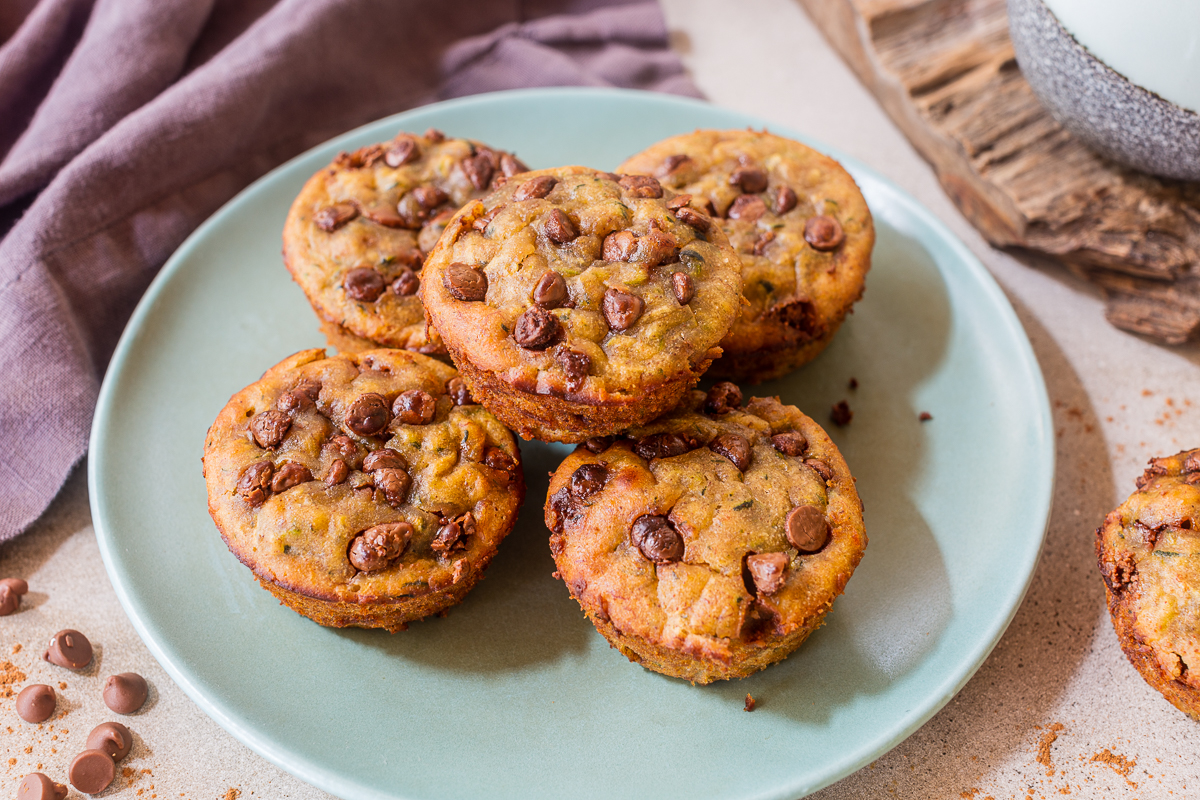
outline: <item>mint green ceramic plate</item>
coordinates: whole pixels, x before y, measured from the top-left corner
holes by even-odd
[[[761,127],[769,122],[690,100],[621,91],[558,89],[494,94],[430,106],[363,127],[297,158],[255,183],[208,220],[173,256],[137,308],[106,375],[92,433],[89,477],[94,526],[111,579],[132,623],[171,677],[215,720],[256,752],[304,780],[346,798],[796,798],[858,769],[907,737],[959,690],[995,645],[1022,599],[1040,551],[1053,487],[1053,437],[1043,379],[1022,328],[995,282],[963,245],[911,198],[862,165],[845,158],[875,214],[878,241],[865,297],[826,353],[798,373],[761,388],[825,421],[831,404],[845,397],[855,411],[852,425],[831,431],[858,479],[871,543],[861,566],[822,628],[791,658],[749,679],[700,688],[628,663],[593,630],[553,572],[541,510],[548,478],[567,448],[525,443],[529,501],[484,581],[459,608],[401,634],[323,629],[278,604],[227,551],[208,515],[199,458],[206,429],[231,395],[292,351],[323,344],[308,305],[280,262],[280,233],[287,209],[307,177],[339,152],[430,125],[516,152],[534,168],[578,162],[606,169],[660,138],[699,127]],[[747,691],[761,704],[753,715],[742,711]]]

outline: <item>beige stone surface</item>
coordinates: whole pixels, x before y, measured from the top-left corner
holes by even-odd
[[[1001,283],[1026,329],[1045,375],[1054,410],[1058,447],[1055,501],[1044,553],[1025,602],[995,651],[961,693],[910,738],[866,768],[813,796],[820,798],[997,798],[1178,798],[1200,796],[1200,729],[1145,685],[1124,659],[1107,618],[1092,552],[1093,532],[1105,513],[1126,497],[1147,458],[1200,444],[1200,347],[1161,348],[1107,326],[1095,290],[1051,267],[1023,263],[989,248],[947,201],[930,170],[821,38],[794,0],[663,0],[675,44],[701,89],[719,105],[759,115],[834,145],[889,177],[933,211],[976,253]],[[111,718],[124,722],[135,734],[135,748],[120,766],[129,770],[101,798],[328,798],[259,758],[208,719],[158,666],[129,624],[104,573],[90,521],[84,477],[80,468],[44,518],[26,535],[0,547],[0,574],[27,577],[32,588],[19,613],[0,619],[0,665],[8,661],[31,682],[65,683],[57,715],[40,727],[20,721],[0,684],[0,799],[14,796],[20,777],[37,767],[60,780],[93,726]],[[86,631],[98,647],[96,664],[78,675],[41,660],[46,638],[67,625]],[[151,698],[141,713],[122,719],[104,707],[99,693],[105,676],[122,671],[139,671],[151,683]]]

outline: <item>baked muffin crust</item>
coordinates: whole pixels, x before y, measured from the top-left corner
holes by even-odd
[[[868,207],[850,175],[835,161],[798,142],[764,132],[700,130],[661,141],[623,163],[618,171],[651,175],[676,192],[692,195],[694,203],[708,207],[743,262],[743,292],[748,303],[721,344],[725,356],[712,364],[712,375],[753,382],[776,378],[808,362],[825,348],[862,292],[874,241],[874,227]]]
[[[552,476],[544,512],[558,574],[599,632],[631,660],[661,673],[701,683],[746,676],[789,655],[815,630],[859,563],[866,545],[861,505],[845,461],[822,429],[800,411],[773,398],[752,398],[743,409],[736,387],[718,384],[708,396],[695,390],[679,409],[614,441],[591,441],[576,449]]]
[[[407,623],[458,603],[479,578],[514,523],[525,489],[514,437],[481,406],[473,403],[453,368],[421,355],[395,349],[327,357],[321,349],[296,354],[268,370],[262,379],[233,396],[208,432],[203,461],[211,514],[230,550],[284,604],[324,625],[403,629]]]
[[[1113,625],[1127,658],[1150,685],[1164,695],[1167,700],[1193,718],[1200,720],[1200,448],[1152,460],[1134,492],[1122,505],[1108,515],[1096,534],[1096,551]]]
[[[428,322],[443,333],[446,346],[477,399],[522,436],[573,443],[642,423],[673,407],[719,353],[716,345],[732,323],[740,302],[740,263],[721,232],[702,211],[682,203],[652,178],[611,175],[581,166],[528,172],[459,211],[426,263],[422,276]]]
[[[445,352],[435,332],[427,332],[420,296],[420,270],[426,254],[432,249],[453,212],[472,199],[482,196],[493,183],[528,169],[512,155],[466,139],[448,138],[433,128],[421,136],[401,131],[393,140],[342,154],[308,181],[290,209],[283,234],[285,264],[323,322],[322,329],[331,344],[343,352],[388,347],[410,349],[433,355]]]

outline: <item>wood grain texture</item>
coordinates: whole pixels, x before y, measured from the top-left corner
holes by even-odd
[[[1095,153],[1057,123],[1041,105],[1018,69],[1009,37],[1005,0],[798,0],[816,24],[935,170],[946,191],[964,214],[993,245],[1046,254],[1103,289],[1108,297],[1106,316],[1115,326],[1171,344],[1183,343],[1200,329],[1200,184],[1168,181],[1125,169]]]

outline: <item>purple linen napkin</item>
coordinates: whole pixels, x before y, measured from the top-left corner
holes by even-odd
[[[0,442],[0,542],[18,534],[41,514],[85,451],[99,380],[134,305],[165,260],[195,227],[249,182],[288,158],[332,136],[376,118],[438,100],[499,89],[563,85],[618,86],[698,95],[667,43],[664,21],[656,3],[621,0],[481,0],[456,3],[382,0],[39,0],[19,22],[0,16],[0,123]]]

